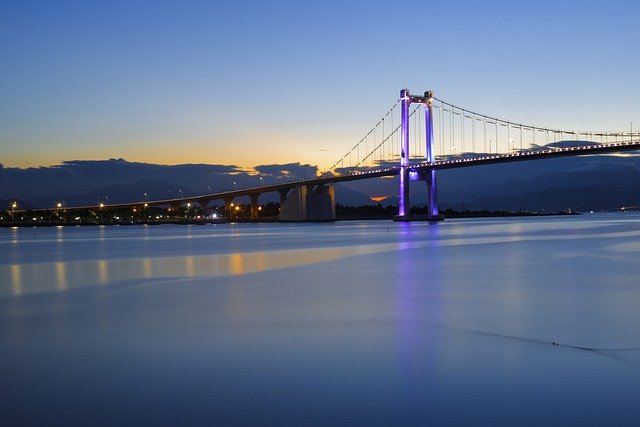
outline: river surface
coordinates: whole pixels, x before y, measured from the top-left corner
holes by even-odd
[[[307,224],[247,224],[17,228],[0,228],[0,413],[5,425],[223,425],[369,425],[640,425],[640,215],[630,213],[552,217],[449,220],[437,224],[372,221]]]

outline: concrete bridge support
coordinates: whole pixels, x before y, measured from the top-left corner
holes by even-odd
[[[208,205],[213,200],[209,198],[200,198],[202,199],[198,199],[193,203],[196,203],[200,205],[201,209],[207,209]]]
[[[251,219],[253,220],[257,220],[260,208],[258,203],[258,199],[261,194],[259,193],[252,193],[254,194],[250,194],[251,208]]]
[[[231,205],[233,201],[233,197],[226,197],[223,199],[224,205],[224,212],[228,219],[231,219],[232,215],[232,209]]]
[[[290,191],[286,199],[281,204],[279,219],[281,221],[293,221],[297,222],[310,221],[335,221],[335,194],[333,186],[326,186],[322,185],[316,186],[305,186],[296,187]]]
[[[436,170],[431,170],[428,174],[426,181],[427,183],[427,191],[428,220],[444,220],[444,216],[439,213],[437,199],[437,191]]]
[[[282,205],[285,201],[290,190],[288,189],[284,189],[286,190],[278,190],[278,192],[280,196],[280,204],[282,207]]]

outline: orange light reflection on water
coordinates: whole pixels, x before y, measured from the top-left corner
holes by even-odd
[[[270,270],[293,267],[329,261],[346,257],[398,249],[396,244],[389,244],[349,246],[334,248],[320,248],[291,250],[167,257],[152,257],[121,259],[107,259],[0,265],[0,278],[5,278],[11,285],[9,291],[4,287],[0,288],[0,294],[4,292],[14,296],[55,291],[60,292],[85,286],[102,285],[130,280],[170,278],[219,277],[257,273]]]

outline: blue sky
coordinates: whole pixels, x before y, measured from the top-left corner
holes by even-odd
[[[35,166],[56,164],[64,160],[120,158],[140,162],[236,164],[245,167],[269,163],[303,162],[324,167],[341,156],[395,101],[404,86],[418,93],[432,88],[438,96],[457,105],[511,120],[559,128],[593,130],[627,130],[632,120],[640,130],[640,54],[638,30],[640,6],[636,1],[422,2],[323,1],[319,2],[257,1],[219,2],[207,1],[14,2],[3,6],[0,16],[0,162],[6,166]]]

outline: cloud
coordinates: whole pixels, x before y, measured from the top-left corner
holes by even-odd
[[[293,163],[288,163],[286,164],[279,164],[259,165],[254,167],[254,169],[257,173],[275,177],[282,176],[290,176],[295,179],[311,178],[317,176],[318,172],[318,167],[307,164]]]

